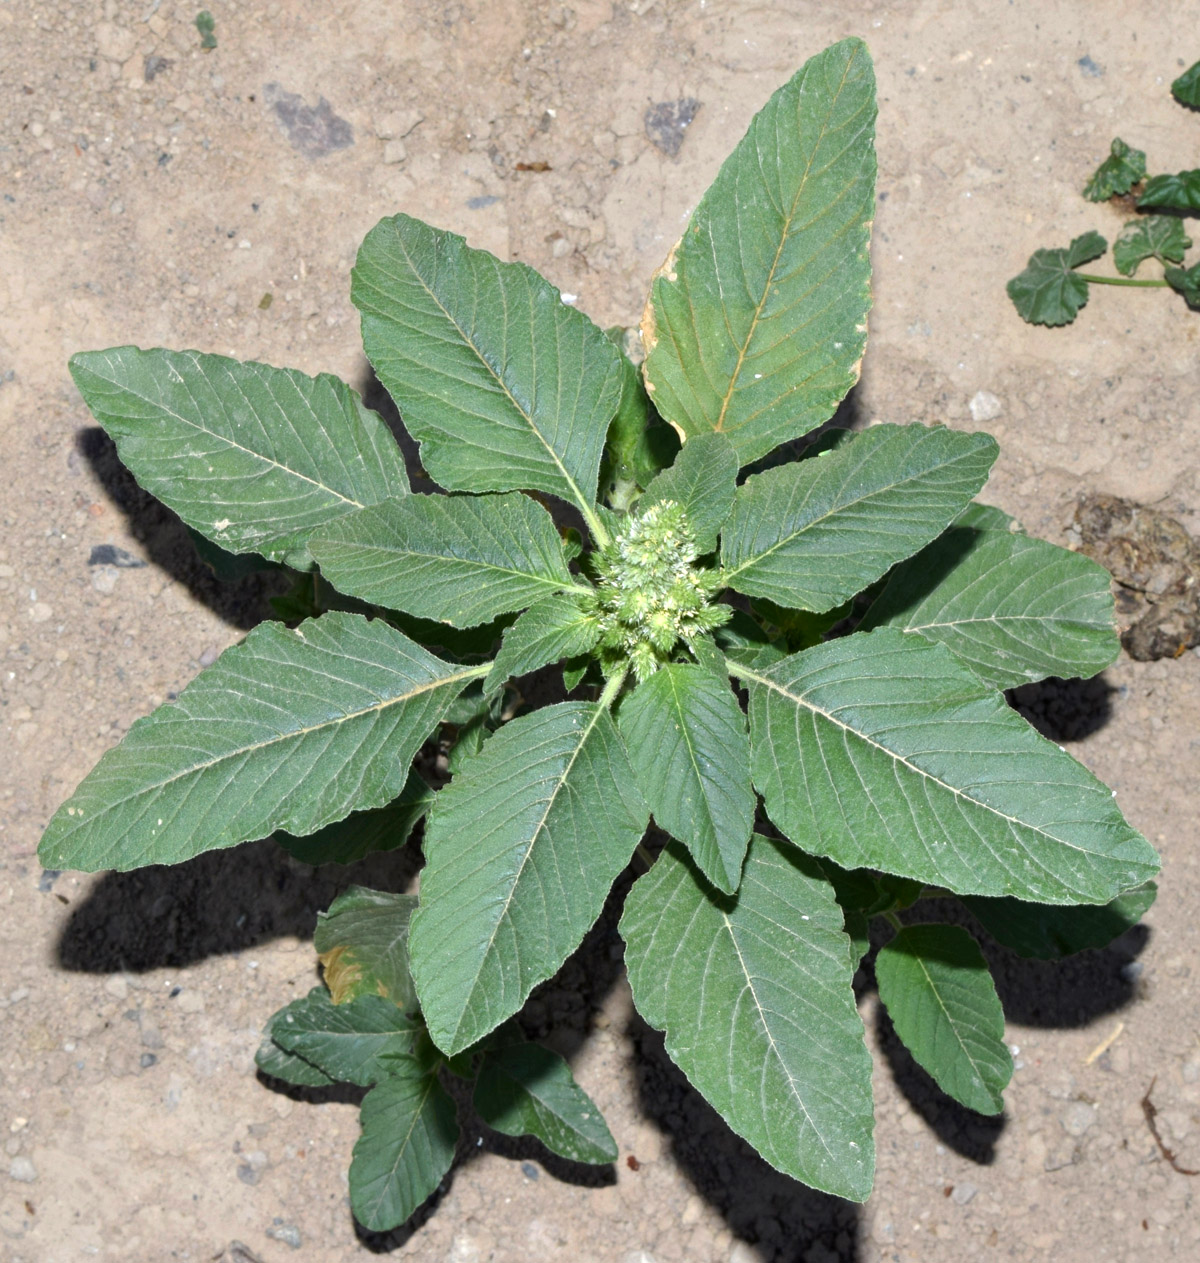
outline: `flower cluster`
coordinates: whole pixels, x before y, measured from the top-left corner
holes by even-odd
[[[597,589],[594,614],[601,626],[600,655],[607,674],[629,663],[640,682],[668,661],[681,640],[686,642],[723,624],[733,612],[726,606],[708,604],[721,586],[717,572],[696,566],[697,547],[682,507],[670,500],[656,503],[642,513],[631,515],[621,531],[595,558]]]

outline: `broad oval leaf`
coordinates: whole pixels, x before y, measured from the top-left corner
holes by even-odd
[[[739,458],[725,434],[712,433],[693,436],[680,450],[672,466],[658,474],[636,505],[639,512],[663,501],[674,501],[682,507],[695,538],[699,555],[710,553],[716,548],[719,532],[733,509]]]
[[[364,347],[380,379],[399,405],[407,429],[420,441],[423,464],[436,481],[447,489],[472,492],[538,490],[569,500],[591,515],[605,435],[623,394],[620,352],[583,313],[563,303],[559,291],[523,263],[503,263],[487,252],[468,247],[463,238],[403,215],[382,220],[364,239],[352,276],[351,299],[361,312]]]
[[[362,1134],[354,1147],[349,1177],[351,1207],[356,1219],[368,1230],[383,1233],[405,1222],[436,1189],[453,1161],[458,1134],[455,1105],[423,1058],[401,1057],[392,1062],[390,1076],[373,1087],[361,1104]]]
[[[869,237],[874,210],[875,153],[874,149],[875,85],[869,55],[863,42],[848,38],[809,60],[757,115],[694,212],[682,238],[655,277],[642,326],[647,355],[643,371],[655,406],[684,438],[719,430],[730,438],[743,465],[825,422],[858,378],[870,301]]]
[[[409,491],[401,450],[381,420],[340,379],[202,353],[126,347],[76,354],[70,361],[71,373],[90,410],[116,443],[119,456],[140,484],[175,512],[189,526],[230,553],[252,552],[302,568],[310,564],[305,547],[310,533],[333,518]]]
[[[1103,903],[1156,873],[1159,860],[1147,841],[1125,823],[1109,789],[1059,747],[1043,738],[943,646],[887,627],[820,645],[760,669],[730,664],[749,690],[753,772],[771,819],[799,846],[848,868],[867,867],[908,877],[964,894],[1007,895],[1050,904]]]
[[[724,675],[718,675],[703,666],[687,664],[665,665],[640,684],[621,704],[619,723],[639,785],[658,825],[686,846],[706,879],[728,894],[737,889],[757,805],[750,772],[750,749],[745,717]]]
[[[409,968],[408,937],[411,917],[417,905],[416,896],[379,891],[352,885],[332,903],[326,912],[318,914],[313,944],[324,969],[326,983],[336,1006],[362,995],[383,997],[402,1010],[415,1011],[417,1003]]]
[[[571,1161],[598,1164],[614,1162],[618,1155],[617,1147],[599,1109],[574,1079],[565,1060],[552,1051],[534,1043],[519,1043],[485,1051],[474,1090],[473,1104],[480,1117],[493,1130],[512,1136],[533,1135],[552,1152]]]
[[[1089,299],[1088,281],[1073,270],[1103,255],[1108,246],[1105,238],[1095,231],[1089,231],[1073,239],[1067,248],[1038,249],[1029,259],[1024,271],[1008,281],[1006,290],[1021,318],[1030,323],[1052,326],[1059,326],[1071,323]]]
[[[476,496],[412,495],[345,516],[314,535],[310,545],[323,573],[339,590],[377,605],[462,628],[488,623],[501,614],[518,610],[575,583],[568,570],[557,528],[547,510],[525,495],[511,494]]]
[[[1153,881],[1124,892],[1108,904],[1068,907],[1049,907],[1008,898],[964,897],[962,902],[981,925],[996,941],[1021,956],[1042,959],[1059,959],[1085,950],[1103,948],[1139,922],[1156,899],[1157,887]]]
[[[269,1034],[270,1024],[255,1055],[255,1065],[265,1075],[299,1087],[331,1087],[336,1081],[318,1067],[297,1055],[287,1052],[274,1041]],[[284,1010],[280,1009],[272,1019],[272,1023]],[[315,987],[314,991],[324,989]]]
[[[999,450],[990,435],[917,425],[877,425],[814,457],[780,466],[748,479],[737,492],[733,513],[722,534],[721,558],[724,581],[736,590],[790,608],[824,612],[842,604],[936,537],[965,508],[984,483]]]
[[[984,1114],[999,1114],[1003,1109],[1002,1092],[1012,1075],[1012,1057],[1004,1041],[1004,1014],[984,957],[973,937],[960,927],[935,923],[906,926],[880,950],[874,964],[879,994],[900,1039],[943,1091],[971,1110]]]
[[[1110,575],[1104,568],[1082,555],[1035,538],[1005,530],[978,530],[954,525],[926,549],[896,569],[860,625],[860,631],[887,625],[943,643],[987,683],[1002,690],[1052,676],[1089,677],[1113,663],[1120,648],[1114,627]]]
[[[1113,243],[1113,255],[1115,266],[1123,275],[1133,276],[1141,262],[1148,258],[1155,258],[1163,264],[1181,262],[1192,243],[1186,234],[1181,220],[1174,215],[1148,215],[1126,223]]]
[[[440,794],[425,829],[426,864],[410,938],[411,965],[422,1010],[435,1044],[449,1056],[468,1047],[517,1011],[534,986],[554,974],[599,915],[613,880],[627,864],[648,823],[649,812],[638,793],[626,750],[607,710],[594,703],[565,702],[522,717],[503,726]]]
[[[861,1202],[870,1194],[874,1164],[871,1065],[851,985],[854,972],[840,908],[815,862],[783,844],[758,835],[752,839],[738,895],[722,897],[704,882],[678,843],[671,843],[628,895],[620,929],[627,945],[626,964],[636,1006],[649,1023],[665,1032],[668,1054],[731,1127],[776,1168],[817,1189]]]
[[[380,996],[365,994],[343,1004],[334,1003],[325,988],[314,988],[308,996],[293,1002],[276,1014],[269,1029],[270,1037],[279,1048],[316,1066],[333,1080],[367,1087],[390,1075],[397,1058],[412,1055],[417,1037],[424,1029],[419,1019],[407,1016],[392,1003]]]
[[[544,666],[587,653],[597,642],[600,632],[597,620],[582,610],[576,598],[567,594],[557,594],[544,599],[529,608],[505,631],[501,647],[484,682],[485,695],[501,687],[505,680],[525,675]]]
[[[93,871],[180,862],[203,852],[264,837],[279,829],[303,836],[354,811],[385,805],[402,791],[412,758],[451,702],[482,669],[445,663],[383,622],[335,611],[290,630],[275,622],[260,624],[200,675],[174,700],[134,723],[118,747],[109,751],[51,820],[38,849],[47,867]]]

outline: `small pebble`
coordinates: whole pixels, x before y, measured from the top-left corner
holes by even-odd
[[[532,1162],[521,1162],[521,1169],[522,1173],[527,1179],[535,1181],[539,1178],[539,1172],[536,1166]]]
[[[201,667],[207,667],[216,661],[220,654],[220,649],[215,646],[207,646],[199,655],[197,661]]]
[[[968,405],[973,421],[980,423],[996,420],[1003,414],[1003,405],[1000,399],[993,393],[986,391],[979,391],[970,400]]]
[[[1094,1107],[1083,1101],[1074,1101],[1069,1104],[1060,1116],[1060,1124],[1069,1135],[1077,1137],[1086,1133],[1096,1121],[1096,1111]]]
[[[9,1175],[12,1180],[25,1183],[33,1183],[38,1177],[38,1173],[31,1159],[23,1154],[12,1159],[9,1170]]]
[[[140,1066],[144,1069],[154,1066],[157,1062],[157,1056],[152,1053],[143,1053],[140,1058]]]
[[[968,1182],[963,1182],[955,1185],[951,1194],[951,1200],[958,1205],[966,1205],[977,1195],[978,1191],[976,1186]]]
[[[294,1250],[302,1247],[302,1238],[299,1228],[293,1224],[281,1222],[277,1218],[272,1226],[266,1230],[266,1235],[287,1245]]]

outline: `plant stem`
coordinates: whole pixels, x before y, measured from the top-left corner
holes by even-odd
[[[1106,276],[1078,272],[1074,273],[1086,282],[1120,286],[1137,287],[1170,288],[1169,283],[1165,280],[1141,280],[1130,278]]]
[[[893,912],[884,912],[883,917],[896,932],[900,932],[903,928],[902,924],[897,915]]]
[[[578,504],[592,536],[593,541],[597,548],[605,548],[611,541],[611,537],[593,508],[580,499]]]
[[[622,687],[628,674],[628,667],[624,667],[617,673],[610,677],[605,684],[598,700],[600,705],[606,709],[611,707]]]

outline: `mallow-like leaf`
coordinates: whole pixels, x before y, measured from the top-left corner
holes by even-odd
[[[338,1005],[364,995],[383,997],[400,1009],[413,1012],[418,1007],[409,968],[408,939],[410,921],[418,902],[415,896],[352,886],[336,898],[326,912],[318,914],[313,944],[322,964],[333,1003]]]
[[[1125,224],[1113,244],[1113,259],[1118,271],[1127,276],[1132,276],[1141,262],[1148,258],[1155,258],[1163,264],[1181,262],[1192,241],[1185,233],[1182,221],[1174,215],[1147,215]]]
[[[325,373],[314,378],[297,371],[190,351],[146,350],[130,346],[77,354],[69,361],[72,375],[90,410],[116,443],[119,456],[140,484],[175,512],[190,527],[232,554],[251,552],[301,568],[310,564],[305,547],[310,532],[337,516],[408,492],[408,483],[401,452],[384,423],[340,380]]]
[[[354,1147],[349,1177],[351,1207],[356,1219],[369,1231],[385,1232],[403,1223],[434,1192],[451,1165],[458,1136],[455,1105],[424,1057],[399,1057],[390,1062],[390,1073],[366,1095],[361,1108],[362,1134]]]
[[[695,538],[699,556],[709,553],[716,549],[719,531],[732,512],[739,464],[735,449],[724,434],[712,433],[694,436],[681,448],[672,466],[658,475],[638,502],[638,512],[664,501],[674,501],[682,507]]]
[[[273,1042],[286,1052],[315,1065],[333,1080],[368,1086],[388,1076],[397,1057],[412,1055],[416,1039],[424,1029],[419,1019],[406,1015],[391,1002],[377,995],[364,994],[344,1003],[334,1003],[325,988],[314,988],[309,995],[286,1006],[273,1018],[269,1032]]]
[[[1172,95],[1183,104],[1196,108],[1200,108],[1200,62],[1196,62],[1181,75],[1171,83],[1171,89]]]
[[[1200,213],[1200,168],[1155,176],[1148,180],[1144,190],[1138,200],[1138,207],[1149,207],[1193,213]]]
[[[671,843],[629,893],[620,925],[635,1005],[648,1022],[666,1033],[666,1051],[725,1120],[776,1168],[822,1191],[862,1202],[871,1191],[874,1163],[871,1064],[851,986],[854,970],[840,909],[816,862],[785,844],[754,835],[737,896],[722,896],[705,882],[678,843]]]
[[[413,919],[410,940],[411,965],[423,1014],[434,1042],[448,1056],[467,1048],[517,1011],[534,987],[556,971],[598,916],[614,879],[627,864],[649,818],[619,733],[606,709],[594,703],[565,702],[519,718],[502,727],[439,795],[426,827],[420,906]]]
[[[1067,248],[1038,249],[1030,258],[1024,271],[1007,282],[1006,290],[1020,316],[1029,323],[1057,326],[1071,323],[1088,300],[1088,281],[1074,269],[1101,256],[1107,248],[1106,239],[1093,230],[1073,239]]]
[[[487,623],[501,614],[520,609],[573,584],[556,526],[547,510],[524,494],[472,496],[410,495],[340,518],[313,536],[311,547],[324,575],[341,591],[379,605],[461,628]]]
[[[260,624],[200,675],[174,700],[134,723],[119,746],[108,751],[51,821],[38,849],[46,867],[125,870],[153,863],[178,863],[203,852],[267,836],[278,829],[304,836],[354,811],[382,806],[402,793],[412,758],[451,702],[482,669],[444,663],[383,622],[335,611],[291,630],[275,622]]]
[[[597,642],[601,631],[597,620],[582,610],[577,599],[565,592],[542,599],[527,610],[505,631],[501,647],[484,682],[485,695],[501,687],[505,680],[522,676],[552,663],[587,653]]]
[[[1103,903],[1156,873],[1159,860],[1150,845],[1124,821],[1109,789],[1059,747],[1043,738],[944,646],[888,627],[815,646],[760,670],[730,664],[749,690],[753,773],[769,814],[782,831],[807,851],[828,856],[845,868],[867,867],[905,876],[964,894],[1007,895],[1050,904]]]
[[[400,405],[406,428],[420,441],[423,464],[436,481],[447,489],[472,492],[540,490],[577,504],[588,517],[595,498],[599,465],[608,427],[622,396],[622,368],[619,351],[583,313],[563,303],[559,291],[524,263],[503,263],[487,252],[468,247],[462,238],[401,214],[381,221],[364,239],[352,277],[351,298],[362,314],[363,344],[380,380]]]
[[[1187,269],[1181,268],[1167,267],[1164,272],[1164,278],[1172,288],[1183,297],[1189,308],[1200,311],[1200,262]]]
[[[887,625],[943,643],[984,681],[1001,690],[1053,676],[1088,678],[1111,664],[1119,653],[1109,572],[1088,558],[1039,539],[1006,530],[978,530],[954,525],[928,547],[896,569],[860,624],[860,631]]]
[[[812,458],[779,466],[749,479],[738,490],[732,515],[722,532],[721,557],[724,581],[736,590],[786,607],[822,612],[840,605],[935,538],[967,505],[986,480],[999,448],[990,435],[917,425],[877,425]]]
[[[743,465],[825,422],[857,379],[870,303],[869,235],[874,212],[875,78],[866,46],[848,38],[810,59],[760,110],[698,205],[682,238],[655,277],[641,328],[647,355],[643,370],[655,406],[685,439],[714,430],[727,434]]]
[[[943,1091],[968,1108],[984,1114],[997,1114],[1003,1110],[1002,1092],[1012,1075],[1012,1057],[1004,1041],[1004,1014],[982,951],[969,933],[960,927],[936,923],[906,926],[880,950],[874,964],[879,995],[901,1040]]]
[[[684,663],[663,666],[644,681],[621,704],[619,723],[639,785],[658,825],[684,844],[709,882],[728,894],[738,889],[743,861],[752,830],[757,800],[751,781],[749,742],[744,715],[724,674],[716,674],[705,666]]]
[[[1021,956],[1047,960],[1065,957],[1085,950],[1103,948],[1140,921],[1156,899],[1157,885],[1151,881],[1123,893],[1107,904],[1066,907],[1049,907],[1008,898],[964,897],[962,902],[988,933],[998,942]]]
[[[1110,147],[1110,153],[1089,179],[1083,190],[1084,197],[1094,202],[1103,202],[1116,195],[1128,193],[1146,175],[1146,156],[1144,152],[1131,147],[1119,138],[1114,138]]]
[[[365,811],[358,811],[305,837],[298,837],[279,830],[274,835],[276,842],[297,859],[315,865],[327,863],[350,864],[373,852],[395,850],[406,843],[414,827],[433,803],[434,791],[417,772],[411,770],[399,796],[383,807]]]
[[[479,1117],[494,1130],[510,1136],[533,1135],[552,1152],[571,1161],[600,1164],[616,1161],[618,1149],[598,1108],[574,1079],[566,1062],[557,1054],[537,1044],[522,1042],[485,1050],[480,1066],[472,1100]]]

